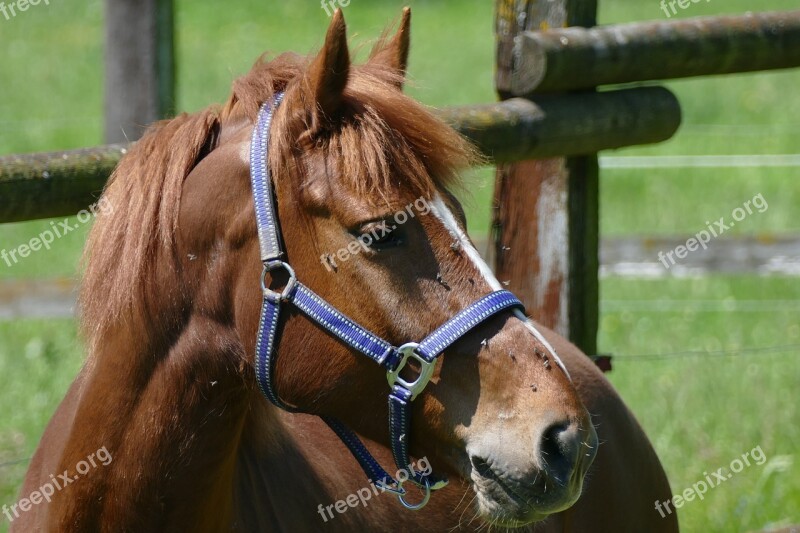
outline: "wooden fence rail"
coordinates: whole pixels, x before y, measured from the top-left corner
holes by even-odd
[[[107,179],[127,148],[123,143],[90,148],[59,152],[11,155],[0,157],[0,197],[4,200],[0,205],[0,223],[72,215],[85,208],[98,198]]]
[[[545,99],[538,103],[522,99],[513,99],[506,102],[444,109],[441,113],[446,120],[478,145],[486,156],[496,161],[509,161],[537,157],[592,152],[626,146],[659,142],[672,137],[680,123],[680,107],[674,95],[666,89],[655,87],[623,90],[596,94]],[[97,199],[109,175],[126,150],[126,145],[120,144],[62,152],[0,156],[0,218],[0,223],[72,215]]]
[[[800,10],[796,11],[753,13],[740,16],[701,17],[672,21],[630,23],[589,28],[573,27],[543,31],[529,31],[521,34],[515,56],[518,63],[511,76],[508,91],[512,96],[529,96],[542,93],[591,88],[597,86],[649,80],[657,80],[791,68],[800,66]]]

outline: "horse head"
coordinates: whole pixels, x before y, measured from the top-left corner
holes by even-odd
[[[105,192],[112,205],[136,204],[99,219],[91,239],[83,305],[92,343],[123,322],[138,321],[153,334],[143,345],[168,347],[200,315],[211,328],[231,329],[236,335],[213,337],[230,355],[225,364],[239,376],[235,389],[260,405],[266,402],[256,385],[254,352],[262,307],[262,268],[250,175],[250,137],[261,106],[280,92],[284,101],[274,112],[267,156],[285,255],[297,278],[346,316],[395,346],[423,338],[475,301],[502,288],[465,233],[464,211],[452,193],[460,170],[478,160],[473,148],[430,110],[402,93],[409,48],[409,10],[405,11],[398,33],[379,42],[364,65],[351,64],[342,12],[336,10],[320,53],[307,59],[290,53],[256,64],[248,75],[236,81],[226,106],[180,117],[156,127],[136,146],[116,174],[142,176],[139,182],[116,177]],[[436,361],[428,387],[413,401],[409,447],[415,457],[426,457],[437,473],[468,480],[477,496],[478,511],[485,519],[508,526],[528,523],[571,506],[581,494],[583,478],[597,450],[596,433],[565,368],[536,325],[515,308],[494,315],[453,342]],[[333,418],[375,442],[389,445],[386,371],[290,306],[283,312],[279,326],[274,378],[275,393],[287,404],[305,412]],[[285,273],[267,281],[277,288],[286,282]],[[165,139],[182,139],[166,149]]]

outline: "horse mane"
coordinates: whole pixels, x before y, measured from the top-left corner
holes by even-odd
[[[102,193],[111,208],[98,215],[87,241],[83,262],[84,272],[79,301],[81,328],[93,354],[97,341],[117,323],[139,317],[162,318],[148,301],[157,301],[158,289],[154,287],[156,266],[177,265],[174,252],[183,182],[198,162],[215,148],[219,130],[225,122],[246,119],[255,122],[260,106],[278,91],[287,91],[286,99],[299,98],[309,108],[305,74],[312,58],[286,52],[269,62],[262,56],[247,75],[235,80],[230,97],[222,107],[212,106],[193,114],[185,114],[153,124],[121,160]],[[430,197],[435,190],[448,188],[457,182],[457,171],[478,161],[475,148],[427,108],[398,91],[403,76],[374,60],[364,65],[352,66],[344,93],[342,113],[324,132],[316,132],[313,143],[323,143],[331,159],[338,161],[342,169],[337,179],[359,197],[380,201],[398,188],[398,180],[420,196]],[[310,112],[276,113],[270,151],[270,166],[286,169],[281,163],[298,156],[301,151],[296,133],[312,129]]]

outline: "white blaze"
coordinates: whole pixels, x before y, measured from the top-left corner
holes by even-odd
[[[503,290],[502,286],[486,263],[472,244],[453,214],[444,202],[438,193],[433,200],[431,212],[442,222],[448,231],[457,241],[461,248],[483,278],[494,291]],[[543,344],[566,375],[571,379],[568,371],[553,347],[536,328],[532,322],[527,318],[521,310],[515,308],[514,313],[539,342]]]

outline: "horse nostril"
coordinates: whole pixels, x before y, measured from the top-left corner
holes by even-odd
[[[579,456],[582,437],[577,423],[564,421],[552,424],[543,432],[539,449],[542,468],[554,481],[562,485],[569,483],[576,466]]]
[[[482,477],[487,478],[492,478],[494,475],[488,463],[488,461],[480,457],[475,456],[471,456],[470,459],[473,467]]]

